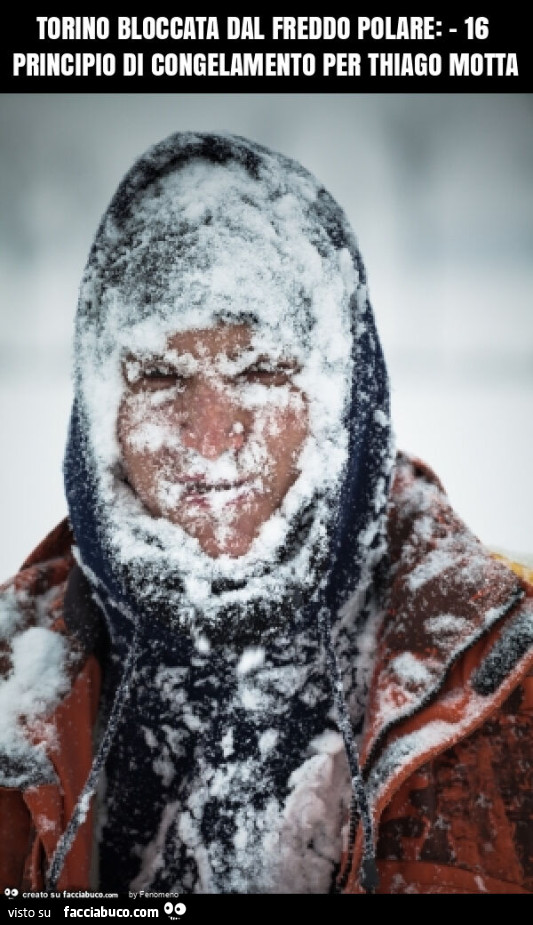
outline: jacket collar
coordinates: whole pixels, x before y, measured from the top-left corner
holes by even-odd
[[[376,832],[378,819],[389,798],[414,771],[481,725],[504,701],[533,666],[533,589],[487,551],[454,513],[438,479],[424,464],[399,454],[391,491],[389,515],[390,583],[386,609],[378,635],[376,656],[360,756]],[[359,832],[347,885],[349,890],[358,890],[357,880],[362,848]]]
[[[453,511],[437,477],[421,463],[400,454],[393,479],[389,517],[389,545],[391,560],[391,578],[386,611],[379,635],[371,697],[367,711],[367,735],[365,745],[365,764],[375,762],[388,731],[421,710],[435,698],[443,688],[452,668],[464,653],[489,632],[524,596],[523,586],[515,574],[503,563],[494,559]]]

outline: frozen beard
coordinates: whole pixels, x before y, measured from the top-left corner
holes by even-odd
[[[367,305],[366,292],[347,244],[342,246],[337,207],[306,170],[262,149],[253,171],[236,159],[217,164],[199,156],[152,176],[124,206],[119,197],[102,222],[82,284],[76,331],[76,377],[78,437],[94,504],[98,537],[117,596],[136,610],[165,619],[198,637],[247,643],[266,639],[302,611],[302,603],[316,601],[328,580],[328,563],[349,449],[348,415],[352,399],[354,338]],[[125,388],[123,362],[134,379],[135,365],[154,355],[170,365],[188,361],[169,352],[168,340],[178,332],[216,328],[222,324],[250,325],[251,338],[246,361],[262,356],[295,362],[297,395],[286,386],[239,385],[239,401],[259,421],[276,403],[281,407],[305,395],[309,428],[298,462],[298,474],[278,508],[262,526],[246,554],[238,557],[207,555],[193,536],[165,516],[165,510],[177,505],[183,487],[163,470],[157,490],[162,516],[152,515],[126,481],[117,434],[117,419]],[[215,483],[235,486],[243,478],[262,484],[270,464],[253,428],[242,446],[211,461],[190,450],[190,468]],[[179,434],[158,423],[157,408],[162,396],[156,390],[139,398],[139,425],[132,439],[148,448],[181,452]],[[232,511],[227,497],[213,491],[206,502],[222,536]],[[82,550],[82,564],[91,569],[90,557]]]

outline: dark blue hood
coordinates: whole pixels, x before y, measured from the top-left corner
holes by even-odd
[[[78,310],[78,347],[88,327],[97,334],[106,322],[102,294],[117,276],[117,250],[133,246],[139,223],[135,210],[144,196],[157,194],[157,183],[196,159],[218,165],[239,164],[246,169],[251,181],[261,185],[263,163],[275,159],[277,171],[294,187],[294,178],[312,181],[316,193],[310,205],[306,203],[309,234],[319,252],[329,248],[349,251],[359,284],[351,299],[351,328],[353,368],[350,400],[344,412],[350,450],[340,486],[329,514],[327,553],[321,552],[320,573],[329,575],[321,584],[320,598],[334,614],[357,589],[367,560],[376,560],[375,550],[383,546],[383,514],[387,498],[391,456],[388,377],[366,290],[366,275],[356,241],[345,214],[325,189],[297,163],[237,136],[179,133],[154,146],[133,166],[120,185],[98,230],[85,273],[91,284],[82,286]],[[99,495],[94,449],[88,436],[90,430],[78,375],[64,470],[70,516],[83,565],[101,581],[113,599],[125,602],[132,611],[139,609],[139,600],[123,572],[118,571],[110,555],[102,523],[108,502]],[[156,289],[161,286],[155,259],[147,272],[136,280],[139,287],[149,289],[152,278]],[[150,292],[144,292],[139,300],[138,315],[150,314]],[[297,542],[302,530],[297,523],[290,542]],[[257,622],[260,631],[271,622],[271,615]],[[154,612],[161,614],[164,610],[159,598]],[[285,548],[279,556],[291,556],[291,549]],[[302,330],[308,324],[302,308]],[[183,228],[184,239],[190,238],[190,229]],[[151,610],[145,599],[142,606]]]

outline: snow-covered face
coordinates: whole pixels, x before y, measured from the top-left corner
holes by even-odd
[[[211,328],[178,332],[168,337],[163,354],[126,355],[122,363],[125,388],[118,415],[117,433],[126,477],[134,492],[153,517],[165,517],[198,541],[201,548],[209,557],[246,555],[261,528],[277,509],[299,474],[299,460],[309,429],[308,401],[298,383],[300,367],[295,357],[265,353],[249,324],[220,324]]]
[[[209,639],[257,639],[277,629],[301,594],[318,594],[325,578],[349,460],[351,415],[359,339],[365,343],[367,296],[348,226],[338,207],[316,181],[300,167],[259,149],[242,163],[231,157],[226,164],[195,156],[181,165],[167,148],[157,168],[158,155],[135,168],[102,221],[81,286],[75,343],[77,418],[84,473],[80,469],[74,440],[68,490],[79,542],[90,568],[94,547],[91,523],[115,584],[136,604]],[[356,397],[363,416],[369,397],[365,389]],[[80,491],[79,478],[87,480],[88,492]]]

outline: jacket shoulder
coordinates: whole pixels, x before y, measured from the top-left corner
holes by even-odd
[[[74,540],[72,530],[69,519],[65,518],[55,527],[47,535],[30,554],[25,560],[21,567],[21,571],[25,570],[33,565],[53,559],[70,556]]]
[[[452,508],[437,477],[424,463],[400,454],[393,474],[389,514],[390,583],[383,620],[377,633],[375,668],[370,688],[366,727],[361,754],[369,801],[379,827],[378,860],[384,892],[523,892],[533,889],[533,873],[527,843],[530,826],[532,700],[533,636],[533,592],[526,569],[493,554],[476,538]]]
[[[533,567],[527,563],[519,560],[513,556],[511,557],[495,550],[491,550],[491,556],[507,565],[519,578],[533,589]]]

